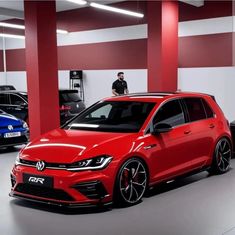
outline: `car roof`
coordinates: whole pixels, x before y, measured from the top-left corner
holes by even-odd
[[[78,93],[78,90],[76,89],[59,89],[59,93]]]
[[[0,93],[12,93],[16,94],[27,95],[27,92],[23,91],[9,90],[3,90],[5,91],[0,91]]]
[[[175,92],[146,92],[136,93],[119,96],[115,96],[103,99],[105,100],[103,101],[138,101],[153,102],[165,100],[170,98],[174,98],[193,97],[210,97],[215,100],[214,97],[214,96],[208,94],[193,92],[185,92],[177,91]]]
[[[27,92],[25,91],[9,90],[0,90],[0,93],[15,93],[25,95],[27,95]],[[75,89],[59,89],[59,92],[65,93],[68,92],[74,92],[74,93],[79,91]]]

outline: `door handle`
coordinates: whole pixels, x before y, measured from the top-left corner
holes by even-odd
[[[157,144],[151,144],[149,145],[144,147],[145,151],[146,150],[153,148],[157,146]]]
[[[210,124],[209,127],[210,128],[212,129],[216,126],[214,124]]]
[[[191,130],[188,130],[184,131],[184,134],[190,134],[191,132]]]

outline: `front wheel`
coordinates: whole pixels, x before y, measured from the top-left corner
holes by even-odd
[[[232,149],[231,144],[228,139],[224,137],[225,138],[221,138],[216,145],[214,152],[214,154],[212,164],[210,169],[209,170],[210,173],[217,174],[222,174],[228,171],[230,167],[230,162],[232,154]]]
[[[146,190],[148,178],[147,177],[147,172],[146,168],[144,164],[140,159],[136,158],[133,158],[128,160],[123,164],[118,173],[115,185],[114,194],[114,202],[119,206],[127,206],[135,204],[139,202],[144,194],[145,190]]]

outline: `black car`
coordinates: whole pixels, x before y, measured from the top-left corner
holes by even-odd
[[[0,109],[4,110],[4,111],[25,121],[28,122],[28,97],[26,92],[21,92],[13,90],[6,90],[4,91],[0,91]],[[65,90],[59,90],[59,94],[60,116],[60,120],[61,124],[65,123],[65,122],[73,117],[84,109],[85,109],[85,105],[84,104],[80,98],[77,90],[69,90],[63,89]]]
[[[60,89],[59,92],[59,100],[60,110],[61,124],[65,123],[67,121],[85,109],[85,106],[78,94],[78,90],[72,90],[64,89]]]
[[[5,91],[12,90],[16,90],[14,86],[12,85],[0,85],[0,91]]]
[[[8,113],[18,118],[27,122],[28,120],[28,102],[27,93],[25,92],[21,92],[13,90],[7,90],[3,91],[0,91],[0,109],[1,109],[7,113]]]
[[[233,145],[233,158],[235,155],[235,120],[231,122],[230,125],[230,129],[232,137]]]

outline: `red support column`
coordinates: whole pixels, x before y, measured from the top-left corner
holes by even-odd
[[[26,29],[25,28],[26,46],[26,60],[27,82],[29,109],[29,115],[30,135],[31,139],[35,138],[44,133],[55,128],[59,127],[59,110],[58,87],[58,76],[57,53],[56,28],[56,15],[55,0],[51,1],[30,1],[24,0],[25,23]]]
[[[148,91],[175,91],[177,88],[177,80],[178,58],[178,1],[148,1],[147,4],[148,30],[147,68],[148,70]]]

